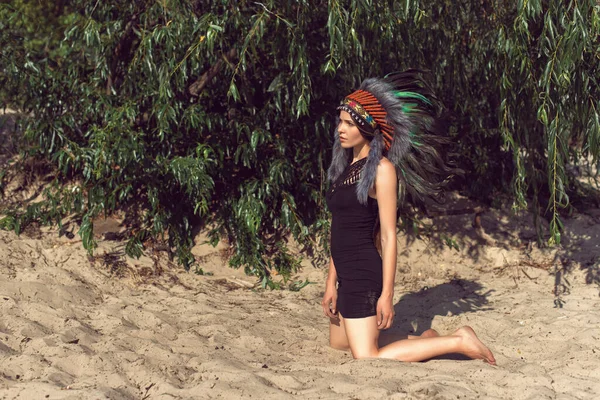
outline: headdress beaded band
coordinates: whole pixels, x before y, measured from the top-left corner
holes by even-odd
[[[360,130],[364,133],[368,135],[374,136],[378,130],[382,133],[386,151],[390,149],[392,141],[393,129],[386,121],[387,113],[381,104],[373,94],[367,91],[359,89],[349,95],[342,101],[342,105],[337,108],[347,111],[358,124]]]

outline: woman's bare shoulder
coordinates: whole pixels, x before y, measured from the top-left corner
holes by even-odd
[[[390,160],[385,157],[382,157],[379,163],[377,170],[377,180],[381,181],[396,180],[396,170],[394,164]]]

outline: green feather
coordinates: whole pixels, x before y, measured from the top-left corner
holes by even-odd
[[[410,113],[412,110],[413,109],[417,107],[417,104],[413,103],[404,103],[403,106],[402,111],[406,113]]]
[[[396,98],[415,98],[420,100],[430,105],[432,105],[431,101],[424,96],[418,93],[413,92],[401,91],[395,91],[393,92]]]

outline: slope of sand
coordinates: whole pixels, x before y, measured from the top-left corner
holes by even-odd
[[[194,252],[209,276],[200,276],[167,266],[166,256],[157,256],[109,263],[111,251],[122,251],[122,243],[102,240],[94,258],[90,258],[78,242],[49,231],[21,236],[0,230],[0,399],[227,399],[246,398],[269,399],[593,399],[600,393],[600,308],[598,262],[599,258],[597,215],[579,215],[568,222],[564,249],[542,252],[530,244],[531,234],[528,216],[510,218],[493,210],[483,215],[482,224],[489,239],[473,233],[470,216],[439,217],[431,221],[450,235],[418,239],[400,236],[394,327],[382,337],[383,341],[432,327],[446,334],[465,324],[472,326],[497,357],[498,367],[457,356],[410,364],[387,360],[355,360],[348,354],[327,347],[328,326],[320,308],[325,270],[305,265],[298,277],[315,282],[298,292],[250,290],[253,279],[225,266],[221,247],[214,249],[199,240]],[[559,290],[564,306],[555,308],[555,287]],[[443,243],[450,237],[461,249],[453,250]],[[111,230],[109,220],[103,229]]]

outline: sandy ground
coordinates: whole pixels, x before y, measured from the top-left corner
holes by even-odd
[[[288,399],[594,399],[600,394],[600,323],[598,214],[580,214],[566,221],[566,239],[563,249],[541,251],[533,244],[530,216],[492,210],[482,214],[483,235],[471,228],[472,215],[432,218],[435,229],[420,238],[400,235],[395,305],[397,317],[383,341],[432,327],[446,334],[465,324],[471,325],[496,356],[498,367],[456,356],[416,364],[384,360],[353,360],[350,354],[328,348],[328,323],[320,309],[325,269],[312,267],[307,259],[297,278],[315,282],[298,292],[253,290],[254,279],[225,266],[222,243],[217,249],[203,243],[200,234],[194,252],[208,277],[169,267],[164,253],[133,260],[122,258],[123,243],[103,240],[91,259],[78,242],[47,229],[20,235],[0,230],[0,399]],[[118,220],[97,221],[98,236],[120,229]],[[448,240],[458,245],[459,251],[447,245]],[[562,307],[557,307],[557,289]]]

